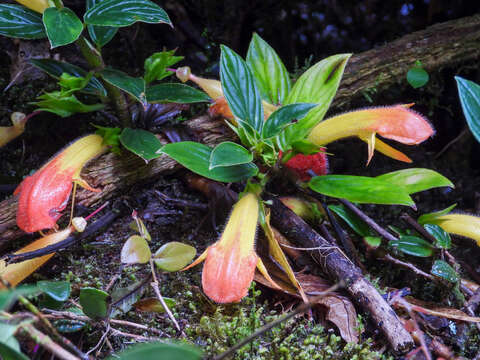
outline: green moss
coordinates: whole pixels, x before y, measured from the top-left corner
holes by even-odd
[[[371,350],[371,341],[367,340],[360,344],[347,344],[332,331],[328,331],[322,326],[311,322],[302,317],[298,317],[282,323],[278,326],[260,336],[236,352],[232,359],[269,360],[316,359],[386,359],[380,354]],[[255,304],[260,293],[253,285],[249,295],[241,304],[225,307],[219,306],[212,315],[203,315],[198,324],[193,324],[186,330],[187,336],[200,345],[208,356],[222,353],[252,333],[260,327],[276,319],[282,315],[274,311],[269,311],[267,304],[261,305]]]

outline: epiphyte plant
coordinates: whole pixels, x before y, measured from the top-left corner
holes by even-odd
[[[268,206],[261,199],[261,195],[270,179],[278,173],[278,169],[296,156],[324,155],[323,148],[331,142],[346,137],[357,136],[368,143],[368,162],[373,155],[374,148],[395,159],[407,162],[411,161],[407,156],[377,139],[376,134],[409,145],[419,144],[434,134],[433,128],[424,117],[410,109],[411,105],[397,105],[378,108],[369,108],[340,115],[322,121],[338,88],[342,75],[350,54],[333,55],[315,64],[297,79],[293,85],[285,67],[273,49],[255,33],[245,61],[230,48],[221,45],[220,70],[220,81],[200,78],[190,73],[190,69],[185,67],[175,70],[181,81],[194,81],[214,100],[210,110],[212,114],[225,116],[227,124],[239,138],[241,145],[230,141],[220,143],[213,149],[203,144],[189,141],[168,144],[158,149],[158,153],[165,153],[195,173],[217,181],[226,182],[237,182],[248,181],[243,196],[236,205],[219,241],[210,247],[205,252],[194,264],[206,259],[202,277],[203,288],[209,297],[218,302],[233,302],[240,301],[253,277],[253,271],[260,262],[245,260],[253,258],[252,239],[255,235],[255,226],[245,226],[258,221],[269,238]],[[415,206],[410,194],[440,186],[454,186],[449,180],[434,171],[425,169],[408,169],[373,177],[365,177],[348,175],[298,176],[308,183],[299,185],[328,196],[348,199],[357,203],[368,203]],[[243,267],[245,276],[233,278],[228,269]],[[250,219],[243,221],[240,209],[249,208]],[[294,276],[291,280],[296,287]]]
[[[160,6],[149,0],[87,0],[85,13],[82,20],[59,0],[33,0],[31,1],[17,1],[23,5],[9,4],[0,4],[0,35],[15,38],[31,40],[48,39],[52,49],[70,44],[75,43],[88,64],[89,70],[70,63],[47,58],[30,60],[31,64],[58,80],[59,90],[41,94],[33,104],[37,106],[37,111],[46,111],[62,117],[68,117],[76,113],[90,112],[104,109],[108,105],[114,109],[117,118],[122,127],[117,135],[117,141],[126,148],[148,161],[150,155],[138,148],[141,142],[153,142],[159,144],[154,135],[141,129],[130,129],[140,126],[132,121],[131,107],[127,98],[139,102],[142,108],[151,104],[171,102],[184,103],[204,102],[209,100],[204,93],[192,87],[177,83],[157,83],[173,73],[164,70],[184,58],[174,55],[174,51],[156,52],[145,60],[143,77],[134,77],[106,65],[101,51],[115,36],[119,28],[126,27],[138,22],[173,25],[167,14]],[[22,126],[15,126],[0,129],[0,145],[22,133]],[[112,134],[111,130],[106,137]]]

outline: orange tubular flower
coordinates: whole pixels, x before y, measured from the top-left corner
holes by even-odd
[[[182,67],[177,69],[176,74],[177,78],[183,82],[191,81],[195,83],[214,100],[212,105],[209,110],[209,114],[212,116],[222,116],[230,120],[234,120],[234,117],[224,96],[221,83],[219,80],[209,79],[198,77],[191,73],[190,67]],[[264,109],[264,118],[267,119],[277,108],[277,106],[268,103],[262,100],[262,104]]]
[[[357,136],[368,144],[368,163],[371,159],[375,149],[392,158],[406,162],[412,162],[407,156],[391,147],[380,140],[376,139],[376,134],[408,145],[413,145],[418,144],[424,141],[434,134],[434,130],[427,120],[419,114],[409,108],[412,104],[383,107],[371,108],[350,112],[336,116],[319,123],[308,136],[308,140],[318,145],[325,145],[329,143],[345,137]]]
[[[15,191],[13,195],[19,195],[19,200],[17,214],[17,224],[19,228],[27,232],[34,232],[39,230],[53,228],[66,206],[72,190],[72,181],[92,191],[100,191],[90,187],[80,176],[81,169],[88,161],[104,152],[106,148],[103,144],[103,138],[98,135],[88,135],[74,142],[49,161],[32,175],[25,178]]]
[[[15,0],[19,3],[30,9],[40,13],[43,13],[46,8],[50,7],[48,0]]]
[[[244,196],[234,205],[233,210],[222,235],[219,241],[212,245],[194,262],[185,269],[187,269],[205,260],[202,276],[202,282],[203,290],[207,296],[216,302],[223,303],[239,302],[247,294],[250,284],[253,279],[256,266],[263,270],[263,265],[254,250],[254,245],[258,218],[259,204],[256,195],[249,193]]]

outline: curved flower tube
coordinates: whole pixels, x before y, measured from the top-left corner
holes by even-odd
[[[54,228],[57,220],[61,217],[61,212],[65,209],[72,190],[72,181],[92,191],[99,191],[91,187],[79,176],[83,167],[88,161],[107,150],[100,135],[89,135],[75,141],[55,156],[32,175],[25,178],[15,190],[13,195],[19,195],[19,201],[16,219],[18,227],[27,232],[33,232],[44,229]]]
[[[52,257],[56,254],[52,253],[32,259],[16,263],[6,265],[4,260],[0,260],[0,277],[4,280],[8,282],[11,286],[15,286],[39,268]],[[19,254],[36,250],[52,245],[66,239],[71,234],[74,229],[72,226],[67,229],[53,233],[36,240],[18,251],[14,254]],[[0,289],[4,287],[0,282]]]
[[[234,206],[229,219],[219,241],[212,245],[194,262],[188,266],[185,270],[196,265],[205,260],[202,275],[202,282],[203,290],[207,296],[216,302],[223,303],[239,302],[247,294],[250,284],[253,279],[256,266],[262,270],[263,264],[255,252],[254,247],[259,209],[258,197],[251,193],[247,193]]]
[[[191,81],[198,85],[201,89],[211,97],[214,101],[209,110],[210,116],[222,116],[230,120],[234,120],[234,117],[224,96],[221,83],[219,80],[201,78],[191,73],[190,67],[181,67],[176,70],[176,77],[183,82]],[[264,118],[267,119],[278,107],[262,100],[262,103],[264,111]]]
[[[369,108],[350,112],[330,118],[316,125],[308,136],[307,140],[319,146],[324,145],[342,138],[356,136],[368,143],[368,163],[373,156],[374,148],[388,156],[401,161],[412,162],[407,156],[384,143],[376,138],[376,134],[408,145],[413,145],[418,144],[424,141],[434,134],[434,129],[425,118],[416,112],[408,108],[414,104],[408,104],[383,107]]]
[[[0,127],[0,147],[2,147],[22,134],[23,134],[27,120],[27,116],[23,113],[18,112],[14,112],[11,116],[12,126],[6,127]]]
[[[440,216],[428,222],[435,224],[439,226],[444,230],[449,233],[466,237],[476,240],[478,246],[480,246],[480,218],[476,216],[463,214],[448,214]]]
[[[48,0],[15,0],[19,3],[30,9],[40,13],[43,13],[46,8],[50,7]]]

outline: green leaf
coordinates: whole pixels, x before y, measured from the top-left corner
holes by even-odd
[[[55,321],[54,320],[53,324],[58,331],[62,333],[72,333],[77,332],[85,328],[86,324],[86,323],[81,321],[75,320],[64,319],[60,319]]]
[[[13,325],[5,323],[0,323],[0,344],[2,344],[17,352],[21,353],[20,346],[16,338],[15,339],[15,334],[17,331],[19,325]],[[4,359],[9,357],[5,357],[0,347],[0,358]]]
[[[379,247],[380,246],[382,241],[381,237],[375,236],[365,236],[363,239],[367,245],[375,249]]]
[[[120,148],[120,136],[123,129],[116,127],[103,127],[98,125],[92,124],[96,129],[95,134],[102,136],[103,140],[103,144],[107,145],[111,147],[111,151],[115,153],[119,153],[120,151],[119,146]]]
[[[429,80],[429,75],[423,68],[415,66],[415,67],[410,68],[408,72],[406,77],[408,82],[412,87],[416,89],[421,87],[427,84]]]
[[[91,25],[105,26],[122,27],[131,25],[136,22],[157,23],[164,23],[172,25],[167,13],[159,6],[152,1],[144,0],[105,0],[98,3],[87,11],[84,16],[85,23]]]
[[[150,234],[144,223],[141,219],[137,214],[135,211],[132,215],[133,221],[129,224],[129,228],[133,230],[138,232],[141,237],[148,241],[151,241],[152,239]]]
[[[283,63],[273,48],[257,34],[254,32],[248,51],[246,61],[254,75],[259,90],[263,99],[272,104],[283,104],[285,99],[291,88],[291,84],[289,75]]]
[[[22,285],[15,288],[7,290],[0,290],[0,310],[5,310],[9,308],[17,299],[19,295],[26,296],[36,295],[41,292],[36,285]]]
[[[205,93],[195,88],[191,87],[187,85],[175,83],[163,83],[165,84],[160,84],[147,88],[146,94],[146,98],[148,103],[164,103],[166,102],[183,103],[210,102],[210,97]]]
[[[101,290],[94,288],[88,287],[86,288],[82,288],[80,291],[79,301],[84,313],[89,317],[93,319],[106,318],[108,314],[108,302],[109,294]]]
[[[304,119],[289,127],[288,126],[278,139],[279,147],[285,151],[292,142],[305,138],[312,128],[322,120],[332,101],[336,93],[342,77],[347,62],[351,54],[339,54],[327,58],[317,63],[306,71],[295,83],[284,104],[303,103],[314,103],[318,104],[316,108],[312,109]]]
[[[31,59],[30,63],[36,67],[44,71],[48,74],[56,79],[60,79],[61,75],[65,73],[74,76],[86,78],[88,74],[88,72],[81,68],[75,65],[69,63],[57,61],[52,59]],[[107,92],[101,83],[96,77],[92,77],[89,82],[81,91],[82,92],[103,96],[107,96]]]
[[[174,56],[176,49],[168,51],[157,52],[153,54],[145,60],[144,65],[145,73],[144,78],[147,84],[151,83],[153,81],[157,80],[161,80],[173,74],[174,73],[165,69],[172,66],[183,59],[183,56]]]
[[[132,346],[126,350],[108,358],[110,360],[136,360],[140,359],[145,360],[172,360],[176,359],[187,360],[202,360],[202,352],[197,348],[187,344],[181,343],[177,344],[173,343],[163,343],[149,342],[151,343],[137,344]]]
[[[209,171],[217,167],[225,167],[242,164],[250,163],[253,159],[253,154],[242,146],[236,143],[232,142],[222,142],[215,147],[211,153],[210,160]]]
[[[133,305],[142,297],[149,285],[150,284],[139,281],[129,285],[125,287],[117,287],[112,291],[111,295],[112,301],[111,301],[113,309],[111,311],[109,315],[110,318],[114,318],[118,315],[125,314],[132,309]]]
[[[146,312],[164,313],[165,309],[160,301],[156,298],[147,298],[138,301],[134,304],[133,305],[137,311]],[[176,305],[176,303],[175,299],[164,297],[163,298],[163,299],[168,308],[171,308]]]
[[[149,261],[151,256],[151,252],[148,244],[146,240],[142,236],[136,235],[131,235],[125,243],[122,248],[121,253],[121,262],[127,264],[144,264]]]
[[[432,235],[436,240],[435,246],[438,248],[446,249],[450,249],[451,247],[451,239],[449,234],[439,226],[434,224],[425,224],[424,227],[428,233]]]
[[[430,243],[425,240],[415,236],[402,236],[397,240],[393,240],[389,242],[389,246],[396,247],[400,251],[406,254],[419,257],[429,257],[433,255],[434,251],[434,247]]]
[[[5,344],[0,342],[0,357],[4,360],[29,360],[29,358],[22,353]]]
[[[454,204],[445,209],[435,212],[424,214],[419,217],[417,221],[418,223],[422,225],[433,222],[439,217],[445,215],[449,213],[455,208],[457,204]]]
[[[231,49],[223,45],[221,46],[220,69],[220,75],[223,92],[230,108],[234,116],[242,122],[246,123],[259,134],[264,122],[264,114],[260,94],[256,86],[255,80],[251,71],[243,59]]]
[[[31,39],[40,39],[46,37],[45,29],[44,28],[41,15],[21,5],[7,4],[0,4],[0,35],[16,38]]]
[[[43,14],[43,21],[47,35],[49,39],[52,49],[61,46],[69,44],[77,40],[83,31],[83,24],[73,11],[65,7],[58,9],[54,7],[50,7],[45,10]]]
[[[87,29],[92,40],[97,46],[102,47],[106,45],[115,35],[118,29],[117,27],[87,25]],[[87,11],[94,7],[97,4],[105,0],[86,0]]]
[[[433,265],[431,270],[431,274],[453,283],[459,283],[457,282],[461,279],[460,278],[457,272],[446,262],[442,260],[436,260]]]
[[[60,77],[58,84],[60,86],[62,94],[71,94],[75,92],[75,91],[79,91],[83,89],[87,85],[89,81],[92,76],[92,72],[87,74],[87,78],[83,77],[72,76],[71,74],[63,73]]]
[[[122,90],[126,92],[131,95],[143,104],[146,100],[145,96],[146,86],[145,82],[143,78],[139,78],[131,77],[121,71],[109,68],[100,72],[105,81]]]
[[[294,120],[299,120],[305,117],[309,111],[318,104],[299,103],[297,104],[291,104],[283,106],[271,114],[271,115],[264,123],[262,131],[262,138],[266,139],[278,135],[282,131],[284,127],[291,123]]]
[[[403,187],[409,195],[410,194],[438,187],[442,187],[446,186],[454,188],[453,183],[447,178],[435,171],[429,169],[419,168],[411,168],[388,173],[375,177],[378,179],[384,180],[394,186]]]
[[[138,129],[125,128],[122,132],[119,139],[123,146],[130,151],[137,155],[141,157],[147,162],[155,158],[159,157],[158,151],[162,146],[159,140],[155,136],[154,134],[146,130]]]
[[[415,206],[414,202],[403,188],[393,186],[388,182],[377,178],[360,176],[342,175],[325,175],[312,178],[308,184],[311,189],[319,193],[336,198],[343,198],[356,203],[367,203],[393,205],[395,204],[400,205]]]
[[[65,95],[58,91],[42,94],[37,98],[39,101],[31,103],[37,105],[39,110],[54,113],[62,117],[68,117],[76,113],[84,113],[96,111],[104,108],[104,104],[95,104],[89,105],[85,104],[80,101],[73,95]]]
[[[9,338],[14,337],[15,334],[18,329],[18,325],[13,325],[5,323],[0,323],[0,343],[7,343],[9,339]],[[20,349],[15,346],[14,348],[18,350]]]
[[[236,182],[244,180],[256,175],[258,172],[258,168],[252,163],[238,165],[227,167],[218,167],[211,170],[209,168],[212,149],[205,145],[196,142],[185,141],[165,145],[160,151],[168,155],[188,169],[200,175],[217,181],[226,182]]]
[[[480,85],[468,80],[458,76],[455,77],[457,82],[458,90],[463,112],[470,130],[478,142],[480,142]]]
[[[316,154],[321,151],[322,151],[322,147],[315,144],[307,140],[299,140],[299,141],[292,142],[291,147],[293,151],[292,157],[299,153],[307,155],[311,155]]]
[[[340,204],[336,205],[329,205],[328,208],[336,214],[360,236],[365,237],[371,237],[375,235],[375,234],[367,224],[363,221],[355,214],[344,206]]]
[[[172,241],[161,246],[155,253],[152,258],[158,268],[164,271],[177,271],[182,269],[190,263],[197,253],[194,247],[177,241]]]
[[[71,287],[69,282],[65,281],[38,281],[37,284],[38,288],[52,298],[57,301],[66,301],[70,295]]]

